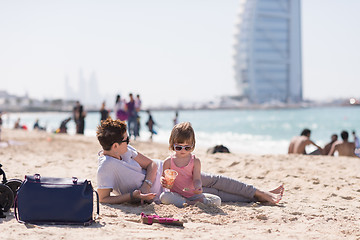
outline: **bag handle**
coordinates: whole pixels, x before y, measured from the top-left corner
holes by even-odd
[[[17,212],[18,208],[18,197],[17,194],[14,200],[14,213],[16,220],[20,223],[26,224],[24,223],[26,222],[21,221],[18,216],[18,210]]]
[[[34,177],[36,181],[40,181],[41,177],[40,174],[34,174]]]
[[[97,213],[95,217],[95,220],[99,218],[100,212],[99,200],[99,196],[97,192],[97,190],[96,192],[93,188],[94,193],[95,192],[97,200],[97,212],[95,213]]]
[[[94,219],[94,220],[98,219],[98,218],[100,214],[100,209],[99,200],[99,196],[97,192],[93,187],[90,181],[88,181],[88,182],[91,187],[93,191],[96,195],[96,204],[97,208],[96,215]]]
[[[89,221],[84,223],[84,226],[89,226],[99,218],[100,211],[99,200],[99,196],[97,192],[97,191],[94,190],[94,188],[92,188],[93,192],[96,194],[96,198],[97,202],[96,200],[97,205],[97,209],[95,217]]]
[[[18,220],[17,207],[17,194],[14,200],[14,214],[17,221],[20,221]]]

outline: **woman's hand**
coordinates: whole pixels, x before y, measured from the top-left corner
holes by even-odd
[[[155,193],[141,193],[141,191],[139,190],[135,190],[133,193],[133,197],[137,199],[140,199],[141,200],[141,204],[145,203],[143,202],[146,201],[150,201],[154,199],[156,195]]]
[[[140,192],[144,194],[149,193],[151,188],[150,185],[149,185],[146,183],[142,185],[139,190],[140,190]]]

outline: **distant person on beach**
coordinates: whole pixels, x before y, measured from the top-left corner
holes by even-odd
[[[73,110],[74,119],[76,126],[76,133],[79,134],[84,134],[85,125],[85,121],[86,113],[84,110],[83,104],[82,106],[78,100],[76,103],[76,105]]]
[[[71,117],[68,118],[62,121],[59,128],[56,132],[57,133],[67,133],[67,125],[68,123],[71,119]]]
[[[341,133],[341,137],[343,141],[339,141],[333,144],[333,145],[328,155],[335,155],[333,154],[337,151],[339,155],[340,156],[344,156],[357,157],[355,154],[355,143],[353,142],[348,142],[348,139],[349,135],[347,131],[342,131]]]
[[[291,154],[307,154],[306,151],[306,146],[311,144],[318,148],[318,149],[308,154],[309,155],[321,155],[322,151],[322,148],[314,143],[312,140],[310,140],[311,131],[308,129],[304,129],[301,133],[301,135],[299,136],[294,137],[291,141],[288,149],[288,153]]]
[[[45,131],[46,129],[46,127],[44,127],[40,126],[39,121],[39,119],[36,119],[36,120],[33,127],[34,130],[41,130]]]
[[[106,108],[106,104],[105,100],[102,104],[102,105],[99,112],[100,112],[101,117],[100,121],[105,120],[109,117],[109,112],[111,112],[107,109]]]
[[[359,139],[356,134],[355,130],[352,131],[353,140],[354,138],[355,147],[358,148],[360,147],[360,144]]]
[[[14,124],[14,129],[20,129],[21,127],[20,123],[21,119],[19,117]]]
[[[120,98],[122,97],[118,94],[116,97],[116,99],[114,109],[114,114],[116,118],[116,119],[120,119],[122,121],[126,121],[128,119],[127,110],[126,101]]]
[[[0,143],[2,141],[1,137],[2,129],[3,122],[2,117],[5,113],[1,111],[0,112]]]
[[[160,181],[162,173],[163,161],[159,160],[152,160],[136,151],[136,149],[129,145],[129,137],[127,133],[127,127],[126,123],[118,120],[113,120],[109,118],[101,123],[97,130],[97,137],[99,142],[103,149],[99,154],[99,163],[97,173],[97,184],[100,203],[118,204],[127,202],[152,201],[159,202],[159,196],[163,191]],[[252,186],[224,176],[201,173],[203,192],[217,195],[221,197],[222,201],[247,202],[256,201],[267,202],[275,205],[281,197],[284,188],[281,186],[269,192],[259,190]]]
[[[20,124],[21,120],[21,118],[18,118],[16,122],[14,124],[14,129],[20,129],[27,130],[28,129],[26,125],[22,125]]]
[[[360,157],[360,143],[359,139],[356,134],[355,130],[353,130],[352,133],[355,145],[355,155],[359,157]]]
[[[136,136],[137,128],[137,114],[135,106],[135,101],[131,92],[129,95],[130,100],[127,104],[127,108],[128,120],[127,119],[128,125],[128,129],[129,137],[133,136],[136,141],[137,134]]]
[[[174,125],[178,124],[178,111],[176,111],[175,114],[175,116],[173,120],[173,125],[176,126]]]
[[[139,112],[141,111],[142,102],[140,98],[140,96],[138,93],[136,96],[135,102],[136,116],[136,129],[135,127],[136,132],[135,133],[136,137],[139,137],[140,135],[141,122],[140,121],[140,116]]]
[[[336,134],[332,134],[331,137],[331,141],[327,144],[324,146],[322,154],[324,155],[328,155],[331,149],[333,144],[338,140],[338,135]]]
[[[136,95],[135,104],[135,108],[138,113],[141,109],[142,103],[142,102],[140,98],[140,95],[138,94]]]
[[[148,129],[151,135],[150,136],[150,137],[151,142],[153,138],[153,134],[157,134],[156,133],[153,128],[155,124],[155,122],[152,117],[150,110],[147,110],[148,115],[148,119],[146,123],[146,124],[148,127]]]
[[[2,126],[3,122],[2,117],[5,113],[1,111],[0,112],[0,128]]]

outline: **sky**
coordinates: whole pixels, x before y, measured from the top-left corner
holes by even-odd
[[[101,97],[99,104],[105,99],[109,105],[113,105],[116,93],[126,97],[129,93],[140,94],[144,106],[171,105],[199,101],[209,101],[224,95],[233,95],[237,93],[233,69],[234,39],[235,27],[240,1],[236,0],[97,0],[20,0],[14,1],[0,0],[0,90],[6,90],[9,94],[23,95],[27,93],[32,98],[44,99],[65,98],[65,78],[69,80],[72,88],[76,91],[82,91],[78,83],[80,70],[87,81],[92,75],[96,76]],[[352,97],[359,97],[360,82],[358,78],[360,74],[360,32],[357,25],[360,21],[360,0],[302,0],[302,49],[303,93],[304,99],[319,100]]]

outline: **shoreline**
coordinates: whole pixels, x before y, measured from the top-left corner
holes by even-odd
[[[234,106],[224,107],[226,106],[218,107],[169,107],[149,106],[145,108],[140,110],[140,112],[145,112],[149,110],[156,112],[169,111],[211,111],[234,110],[278,110],[285,109],[283,110],[294,109],[317,108],[326,108],[349,107],[360,107],[360,104],[353,104],[337,103],[333,104],[323,103],[311,103],[303,102],[305,103],[293,104],[278,105],[260,104],[256,104],[241,106]],[[2,108],[1,112],[10,113],[44,113],[48,112],[51,113],[55,112],[64,113],[68,113],[72,114],[72,109],[54,108]],[[90,113],[99,112],[100,106],[95,108],[91,107],[86,108],[85,106],[86,111]]]
[[[112,205],[100,204],[100,219],[94,224],[88,227],[70,226],[26,225],[17,222],[13,215],[13,209],[6,213],[6,218],[0,220],[3,238],[8,239],[71,239],[80,238],[108,240],[113,239],[209,239],[213,238],[258,239],[360,239],[360,218],[357,214],[360,210],[360,160],[356,158],[275,154],[266,154],[262,155],[225,153],[207,154],[205,149],[197,149],[196,154],[202,161],[202,170],[206,172],[225,175],[255,186],[263,190],[269,190],[284,182],[286,190],[283,199],[278,206],[268,206],[256,203],[224,203],[219,207],[211,207],[200,204],[179,209],[174,206],[150,204],[140,206],[128,204]],[[74,177],[90,179],[96,189],[97,154],[100,147],[95,137],[52,134],[41,132],[3,129],[2,139],[16,141],[24,144],[0,148],[1,163],[8,179],[15,178],[23,179],[25,175],[39,174],[51,177]],[[141,153],[153,159],[164,159],[170,154],[165,144],[138,141],[131,144]],[[156,214],[163,217],[174,217],[184,221],[184,227],[180,228],[158,224],[146,225],[140,222],[140,212],[148,214]]]

